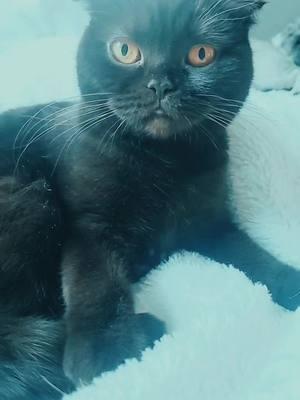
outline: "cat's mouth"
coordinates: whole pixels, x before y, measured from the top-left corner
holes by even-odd
[[[163,138],[167,138],[171,136],[171,121],[168,117],[162,116],[158,116],[156,117],[151,119],[145,124],[146,132],[152,136]]]
[[[146,120],[145,126],[147,133],[153,136],[163,138],[167,138],[171,136],[172,132],[172,120],[170,117],[162,107],[157,107]]]
[[[153,112],[155,113],[153,113],[155,117],[163,117],[168,118],[168,117],[165,111],[160,107],[159,107]]]
[[[152,114],[153,114],[154,117],[159,117],[170,118],[168,114],[166,109],[165,108],[163,103],[162,102],[158,102],[155,107]]]

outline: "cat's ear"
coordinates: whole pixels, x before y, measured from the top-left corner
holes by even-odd
[[[250,6],[250,12],[249,25],[250,27],[256,23],[258,14],[260,10],[264,7],[267,2],[268,1],[262,0],[254,0]]]
[[[268,1],[262,0],[226,0],[219,2],[218,0],[214,0],[217,8],[223,9],[224,14],[228,15],[228,19],[232,18],[234,21],[234,19],[242,21],[242,20],[247,21],[250,25],[256,22],[256,18],[258,13]]]
[[[241,16],[249,16],[250,19],[254,22],[257,15],[258,11],[262,9],[267,2],[268,1],[262,0],[231,0],[231,4],[233,8],[232,10],[234,13],[241,14]]]
[[[263,8],[267,2],[268,1],[262,0],[253,0],[251,1],[250,2],[250,14],[251,12],[253,22],[255,22],[256,16],[257,16],[257,12]],[[246,1],[247,3],[247,0]]]
[[[244,32],[248,32],[250,27],[255,23],[258,12],[264,5],[267,2],[263,0],[197,0],[198,6],[196,9],[196,29],[200,29],[200,31],[217,29],[230,37],[231,36],[238,36]]]
[[[260,0],[254,0],[250,6],[251,8],[252,6],[253,11],[257,11],[261,9],[267,2],[268,1]]]

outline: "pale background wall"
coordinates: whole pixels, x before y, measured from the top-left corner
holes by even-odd
[[[300,19],[300,0],[269,0],[267,4],[261,14],[258,25],[254,31],[255,36],[264,39],[268,39],[281,30],[290,22],[299,17]]]

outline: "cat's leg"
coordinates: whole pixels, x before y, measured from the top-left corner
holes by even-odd
[[[134,357],[139,358],[143,350],[151,345],[164,334],[164,324],[148,314],[135,314],[130,285],[127,274],[129,256],[124,254],[130,250],[130,240],[119,232],[115,237],[110,233],[110,239],[99,240],[97,233],[103,231],[103,227],[96,224],[86,225],[80,222],[73,231],[74,235],[67,250],[63,265],[63,282],[66,305],[67,342],[65,351],[64,368],[67,375],[75,384],[87,383],[104,371],[113,370],[126,359]]]
[[[226,233],[221,235],[215,240],[213,245],[208,246],[206,254],[217,261],[229,265],[233,265],[242,271],[254,282],[260,282],[266,286],[270,292],[274,301],[280,305],[290,310],[296,310],[300,304],[300,271],[279,261],[258,245],[246,234],[231,224]]]
[[[56,242],[59,235],[59,216],[54,201],[52,192],[43,179],[24,184],[13,177],[1,177],[0,182],[0,400],[17,400],[60,399],[63,393],[72,389],[71,383],[65,376],[62,369],[62,363],[65,334],[63,322],[58,320],[51,320],[49,316],[61,313],[62,303],[60,295],[60,281],[55,269],[58,269],[58,246]]]
[[[10,310],[8,313],[0,308],[0,400],[57,400],[61,399],[64,393],[68,393],[74,389],[71,383],[65,376],[62,369],[62,361],[64,341],[64,326],[62,321],[48,320],[36,317],[20,317],[12,315]]]
[[[60,227],[60,214],[55,203],[54,195],[44,179],[25,184],[12,177],[1,177],[0,182],[0,304],[9,304],[16,314],[44,314],[49,315],[62,313],[62,301],[59,278],[59,263],[61,248]]]

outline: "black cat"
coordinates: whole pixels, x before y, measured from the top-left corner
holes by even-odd
[[[228,157],[226,128],[239,111],[247,97],[253,73],[248,35],[256,10],[262,6],[261,0],[89,0],[91,20],[82,40],[78,55],[78,74],[82,97],[78,104],[57,104],[7,112],[0,118],[0,258],[0,364],[0,400],[55,398],[82,382],[87,383],[104,371],[113,369],[129,357],[140,357],[142,351],[164,334],[164,324],[148,314],[135,314],[130,286],[171,253],[179,249],[195,250],[216,260],[240,267],[252,280],[266,284],[276,302],[293,310],[299,305],[300,272],[282,264],[254,243],[231,222],[226,175]]]

